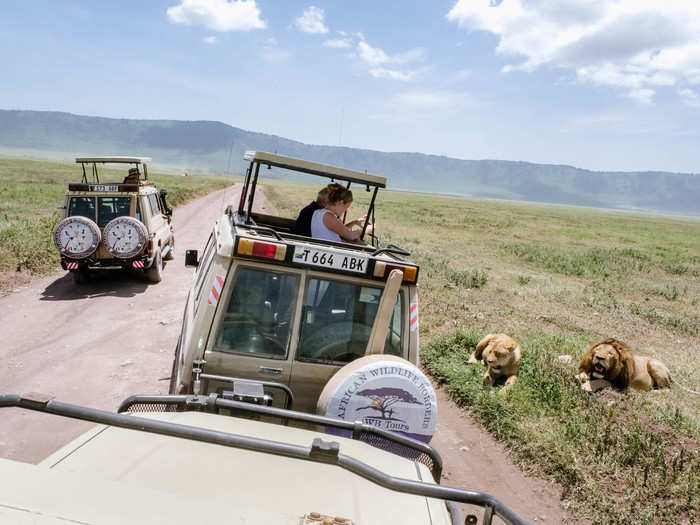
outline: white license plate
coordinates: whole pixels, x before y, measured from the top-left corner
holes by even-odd
[[[103,185],[97,184],[91,186],[92,190],[94,191],[111,192],[115,192],[119,191],[119,189],[118,185]]]
[[[310,248],[295,246],[295,250],[293,260],[296,263],[323,267],[358,273],[365,273],[367,269],[368,258],[361,256],[345,254],[316,248]]]

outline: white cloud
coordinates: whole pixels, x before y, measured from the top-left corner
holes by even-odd
[[[447,15],[448,19],[467,29],[487,31],[499,37],[497,53],[523,59],[504,67],[505,72],[516,70],[532,71],[541,67],[560,67],[573,70],[579,81],[622,88],[633,98],[642,103],[650,103],[658,86],[676,86],[700,82],[700,2],[692,0],[547,0],[458,0]]]
[[[420,61],[424,59],[424,52],[422,48],[418,48],[392,56],[388,55],[383,49],[373,47],[361,37],[357,44],[356,48],[359,58],[369,66],[369,73],[376,78],[387,78],[405,81],[411,80],[416,77],[419,72],[418,70],[406,71],[402,71],[396,68],[396,66],[403,66],[411,62]]]
[[[203,42],[212,45],[210,44],[214,44],[217,42],[217,38],[218,37],[214,36],[203,37]]]
[[[695,91],[691,89],[687,88],[683,88],[678,91],[680,96],[681,96],[686,104],[692,107],[700,108],[700,95]]]
[[[416,73],[412,72],[405,73],[398,71],[394,70],[390,70],[382,67],[375,67],[369,69],[369,74],[376,78],[387,78],[397,80],[407,81],[413,79]]]
[[[253,29],[262,29],[266,27],[266,23],[260,18],[260,10],[257,6],[255,0],[182,0],[180,5],[167,8],[167,16],[172,23],[189,26],[196,25],[203,26],[211,30],[220,32],[237,31],[247,31]]]
[[[351,47],[352,43],[351,39],[347,38],[341,38],[339,39],[333,39],[327,40],[322,44],[326,47],[337,48],[347,48]]]
[[[295,25],[301,32],[316,34],[323,34],[328,33],[328,30],[324,23],[325,14],[323,9],[312,5],[304,10],[303,14],[295,20]]]

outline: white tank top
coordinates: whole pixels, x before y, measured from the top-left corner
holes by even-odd
[[[320,209],[313,212],[311,223],[311,236],[315,238],[330,240],[339,242],[342,240],[340,235],[327,228],[323,222],[323,218],[326,213],[333,213],[327,209]]]

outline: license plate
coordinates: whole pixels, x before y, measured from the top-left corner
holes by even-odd
[[[329,268],[357,273],[366,273],[368,257],[346,254],[315,248],[310,248],[295,246],[295,249],[293,261],[296,263]]]
[[[105,185],[98,184],[94,185],[91,185],[91,189],[94,191],[111,192],[115,192],[119,191],[119,189],[118,185]]]

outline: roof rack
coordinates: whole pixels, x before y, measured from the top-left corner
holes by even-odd
[[[98,170],[97,169],[97,164],[114,163],[129,164],[133,164],[138,168],[139,164],[143,167],[144,175],[144,179],[148,181],[148,165],[153,159],[149,157],[131,156],[94,156],[92,157],[76,157],[75,162],[82,164],[82,183],[88,184],[88,179],[85,167],[88,164],[92,164],[91,175],[92,173],[93,182],[98,184],[100,183]]]
[[[101,424],[214,444],[336,466],[353,473],[385,488],[404,493],[480,506],[484,508],[483,525],[492,525],[493,514],[497,516],[508,525],[530,525],[509,507],[491,495],[481,492],[445,486],[391,476],[350,456],[341,453],[339,443],[315,438],[309,446],[304,446],[190,426],[110,412],[56,401],[44,396],[32,394],[20,395],[0,395],[0,407],[14,407],[68,417]]]
[[[273,166],[303,173],[320,176],[336,180],[345,181],[348,189],[353,182],[366,186],[368,192],[373,187],[374,189],[360,237],[362,240],[370,220],[374,221],[374,206],[377,194],[379,188],[386,188],[386,178],[353,170],[313,162],[268,152],[252,151],[246,151],[243,159],[251,162],[246,172],[244,184],[239,201],[238,212],[248,224],[252,221],[252,213],[254,196],[261,164],[269,168]],[[372,241],[376,241],[373,233],[371,233]]]
[[[351,422],[319,415],[231,400],[221,396],[220,394],[213,393],[206,395],[135,395],[123,400],[116,412],[146,412],[167,411],[174,408],[181,410],[200,410],[216,412],[223,408],[278,418],[285,424],[290,420],[350,431],[352,439],[360,440],[382,449],[387,450],[423,463],[429,468],[436,482],[440,482],[443,464],[439,453],[429,445],[420,441],[361,422]],[[203,379],[208,375],[202,374]]]

